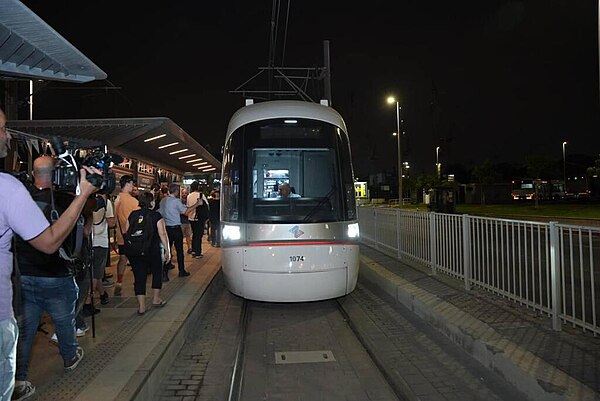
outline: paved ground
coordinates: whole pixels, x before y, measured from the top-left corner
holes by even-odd
[[[347,325],[334,301],[286,304],[250,302],[243,372],[243,382],[240,400],[356,400],[391,401],[397,399],[381,374]],[[202,324],[198,324],[169,370],[163,383],[160,401],[227,400],[236,345],[236,337],[240,314],[241,300],[224,290],[202,320]],[[286,354],[285,363],[278,363],[278,353]],[[319,355],[329,352],[328,359],[316,358],[317,350]],[[301,359],[293,360],[294,355]]]
[[[424,401],[479,400],[498,400],[525,401],[525,396],[517,391],[500,376],[486,368],[458,346],[406,308],[388,297],[383,296],[377,287],[359,283],[357,289],[346,299],[341,301],[357,331],[382,368],[389,373],[389,379],[407,399]]]
[[[78,400],[85,401],[118,399],[120,393],[138,389],[138,384],[134,379],[143,375],[145,370],[144,364],[153,360],[156,348],[164,352],[174,333],[191,313],[208,284],[220,268],[220,250],[204,243],[205,259],[193,259],[186,254],[186,268],[193,274],[189,277],[179,279],[176,274],[171,273],[171,282],[164,283],[162,295],[169,303],[162,308],[151,308],[142,316],[137,316],[137,303],[133,291],[133,275],[128,268],[124,281],[122,296],[113,297],[113,288],[107,290],[110,296],[110,304],[96,306],[102,310],[96,317],[96,337],[92,337],[91,329],[85,336],[78,339],[85,352],[84,358],[80,364],[73,372],[65,373],[62,368],[62,360],[55,345],[50,343],[49,338],[53,331],[52,322],[45,316],[42,327],[46,333],[40,331],[36,337],[32,354],[29,379],[37,388],[36,394],[30,400]],[[107,271],[115,274],[116,262]],[[86,318],[87,325],[91,327],[91,318]],[[147,297],[147,304],[151,303],[151,298]],[[126,399],[131,399],[126,395],[121,395]],[[150,282],[147,286],[149,294]]]
[[[465,291],[461,282],[440,274],[431,277],[428,271],[412,267],[367,247],[361,247],[361,269],[359,285],[355,292],[341,301],[365,343],[373,345],[375,360],[380,367],[392,368],[385,373],[409,400],[508,399],[516,401],[524,394],[529,400],[600,400],[600,339],[564,324],[562,332],[552,332],[548,317],[482,290]],[[210,395],[217,384],[227,382],[241,301],[227,293],[211,294],[207,288],[220,268],[220,250],[209,247],[203,260],[186,259],[193,276],[183,279],[176,278],[164,286],[164,296],[170,303],[164,308],[151,310],[143,317],[138,316],[129,272],[122,297],[113,298],[97,317],[96,339],[89,334],[79,340],[86,351],[85,361],[73,372],[64,374],[57,348],[47,341],[53,329],[49,321],[43,327],[49,334],[38,333],[34,347],[30,379],[38,388],[37,400],[169,400],[224,399]],[[284,312],[278,319],[257,319],[271,334],[267,351],[272,352],[278,337],[291,339],[295,334]],[[329,329],[342,327],[342,320],[326,319]],[[513,385],[518,392],[503,384],[501,377]],[[255,326],[255,333],[261,333],[260,326]],[[268,399],[264,390],[260,399]],[[296,323],[301,326],[301,312]]]
[[[600,340],[592,335],[566,325],[561,332],[553,331],[548,317],[483,290],[465,291],[462,282],[441,274],[431,276],[428,271],[412,267],[366,246],[361,246],[361,277],[414,312],[472,355],[485,366],[498,372],[531,399],[555,400],[600,400]]]

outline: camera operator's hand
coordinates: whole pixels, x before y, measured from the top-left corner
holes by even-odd
[[[87,174],[95,174],[102,175],[102,171],[97,168],[86,166],[81,166],[80,175],[80,192],[83,197],[88,197],[100,189],[90,183],[86,178]]]

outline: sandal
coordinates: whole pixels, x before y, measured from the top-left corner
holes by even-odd
[[[167,301],[163,300],[161,300],[160,303],[153,303],[151,304],[155,307],[162,307],[166,305],[167,303]]]
[[[144,315],[146,311],[142,311],[138,310],[137,313],[139,315]]]

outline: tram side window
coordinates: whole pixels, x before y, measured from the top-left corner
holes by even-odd
[[[342,135],[340,130],[338,128],[338,134],[337,139],[340,158],[340,164],[346,167],[341,170],[344,191],[344,195],[346,207],[346,216],[349,220],[353,220],[357,218],[356,213],[356,200],[354,188],[354,177],[351,160],[350,145],[347,139]]]
[[[240,212],[240,170],[239,155],[240,147],[238,143],[241,140],[239,136],[233,136],[225,147],[223,163],[223,168],[222,191],[221,197],[223,202],[222,207],[221,214],[223,221],[237,221],[241,219]]]

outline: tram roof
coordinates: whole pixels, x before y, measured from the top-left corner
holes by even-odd
[[[105,79],[108,75],[98,67],[63,37],[22,3],[17,0],[1,0],[0,5],[0,75],[79,83]]]
[[[63,139],[79,146],[94,146],[107,145],[111,152],[119,154],[124,157],[136,159],[182,175],[187,173],[196,174],[220,172],[221,164],[216,158],[180,127],[170,119],[165,117],[147,118],[87,119],[43,120],[16,120],[8,121],[6,125],[16,135],[23,134],[43,139],[49,139],[53,136],[59,136]],[[194,164],[207,162],[201,166],[191,166]],[[206,171],[210,166],[216,169],[211,171]]]
[[[315,103],[301,101],[287,100],[271,101],[257,103],[245,106],[237,110],[231,118],[227,132],[227,137],[238,128],[249,123],[266,119],[277,118],[302,118],[313,119],[328,122],[338,127],[347,133],[345,122],[339,113],[331,107]]]

